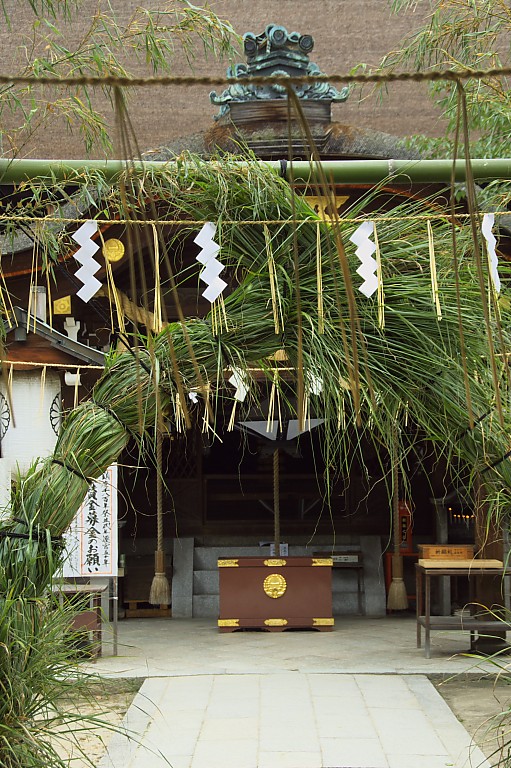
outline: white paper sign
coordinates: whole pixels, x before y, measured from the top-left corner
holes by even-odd
[[[117,465],[111,465],[103,475],[92,483],[82,504],[64,537],[65,541],[65,559],[63,567],[64,578],[103,576],[116,576],[118,571],[117,482]]]

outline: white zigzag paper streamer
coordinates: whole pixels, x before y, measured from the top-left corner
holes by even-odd
[[[242,402],[244,401],[248,393],[248,389],[245,377],[243,373],[240,368],[233,367],[231,376],[228,380],[236,389],[234,397],[237,401]]]
[[[376,244],[369,238],[374,232],[374,223],[371,221],[366,221],[359,226],[349,239],[357,246],[355,253],[361,262],[361,266],[355,271],[365,280],[358,288],[366,297],[371,297],[378,287],[377,266],[377,262],[372,256],[376,249]]]
[[[94,296],[101,287],[101,282],[93,276],[100,268],[100,264],[93,259],[93,255],[99,250],[99,246],[90,238],[97,232],[97,222],[92,220],[87,220],[71,237],[81,246],[74,255],[75,259],[82,265],[74,275],[83,282],[83,286],[77,291],[77,295],[86,303]]]
[[[501,283],[498,271],[498,257],[496,253],[496,239],[492,231],[494,224],[494,214],[489,213],[483,215],[481,230],[486,242],[489,261],[489,269],[491,278],[494,286],[497,293],[500,293],[501,287]]]
[[[212,303],[216,300],[227,286],[227,283],[219,277],[220,273],[224,268],[224,265],[218,261],[216,257],[221,247],[213,240],[216,230],[216,225],[211,222],[207,222],[203,226],[199,233],[193,241],[202,248],[196,259],[205,266],[200,275],[200,279],[204,281],[208,286],[202,294],[206,299]]]

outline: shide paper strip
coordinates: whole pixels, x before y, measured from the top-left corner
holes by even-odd
[[[211,304],[218,298],[227,286],[227,283],[219,277],[220,272],[226,267],[216,258],[221,246],[213,240],[216,232],[216,225],[212,222],[206,222],[201,229],[194,241],[202,249],[195,259],[205,266],[200,275],[200,279],[208,285],[202,294]]]
[[[500,293],[501,287],[501,283],[498,271],[498,257],[496,253],[496,239],[493,234],[494,218],[495,218],[493,213],[488,213],[483,215],[481,230],[486,242],[487,248],[489,268],[490,275],[496,292]]]
[[[76,271],[75,275],[84,285],[77,291],[77,295],[86,303],[94,296],[101,287],[101,282],[93,276],[100,268],[100,264],[93,259],[93,255],[99,250],[99,246],[90,238],[97,232],[97,222],[93,220],[87,220],[71,237],[81,246],[74,255],[76,260],[83,265]]]
[[[366,221],[361,224],[350,237],[350,241],[354,243],[357,247],[355,253],[361,262],[361,266],[355,271],[365,280],[358,288],[368,299],[378,289],[377,264],[376,260],[372,256],[376,249],[376,245],[370,238],[374,231],[374,221]]]

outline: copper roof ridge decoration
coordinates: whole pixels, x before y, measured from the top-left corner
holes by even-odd
[[[287,92],[285,86],[279,82],[260,85],[250,82],[250,78],[266,76],[279,78],[323,74],[315,63],[310,62],[309,55],[315,46],[312,35],[302,35],[297,32],[288,32],[285,27],[270,23],[263,33],[258,35],[248,31],[243,37],[244,49],[247,61],[233,65],[227,71],[228,77],[247,79],[246,85],[238,83],[230,85],[219,95],[214,91],[209,94],[212,103],[220,106],[220,111],[215,120],[229,115],[232,104],[262,101],[285,100]],[[339,91],[327,82],[323,82],[305,83],[292,86],[298,98],[306,102],[322,101],[327,103],[347,101],[350,89],[346,86]]]

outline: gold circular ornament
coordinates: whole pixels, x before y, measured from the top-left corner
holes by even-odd
[[[270,574],[264,579],[263,586],[264,591],[270,598],[279,598],[283,596],[287,588],[287,584],[285,578],[279,574]]]
[[[102,249],[104,257],[111,262],[116,262],[122,259],[123,255],[124,257],[125,249],[124,244],[119,240],[114,238],[110,238],[104,242],[103,249]]]

